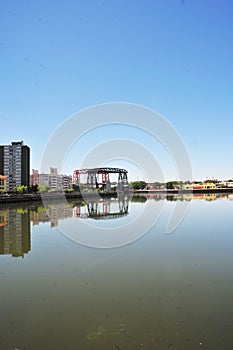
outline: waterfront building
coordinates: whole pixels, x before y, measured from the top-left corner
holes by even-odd
[[[47,186],[49,189],[49,174],[47,174],[41,173],[43,174],[39,174],[38,178],[39,182],[39,185],[42,186]]]
[[[7,178],[6,176],[0,175],[0,193],[2,192],[6,192],[7,186],[6,184]]]
[[[32,169],[32,175],[30,175],[30,186],[34,186],[39,184],[39,171],[34,169]]]
[[[49,179],[49,188],[53,190],[61,190],[62,188],[62,175],[54,175],[50,174]]]
[[[233,182],[231,181],[224,181],[223,184],[224,187],[232,188],[233,186]]]
[[[67,189],[72,188],[72,176],[70,175],[62,175],[62,187],[63,189]]]
[[[12,142],[11,145],[0,145],[0,174],[6,176],[6,187],[7,191],[13,191],[17,187],[23,185],[29,187],[30,183],[30,148],[26,145],[23,144],[23,141],[18,142]]]
[[[35,177],[38,172],[38,181],[37,183],[42,186],[46,186],[51,190],[56,190],[60,191],[64,189],[72,188],[72,176],[70,175],[58,174],[57,168],[50,167],[50,173],[48,174],[43,174],[45,173],[40,174],[39,175],[38,170],[33,170],[34,180],[35,182]]]
[[[187,190],[200,190],[204,187],[201,186],[204,186],[200,183],[192,183],[188,184],[184,184],[182,187],[182,189]]]
[[[57,174],[58,176],[58,172],[57,168],[51,167],[50,168],[50,175],[56,176]]]
[[[211,182],[205,182],[207,183],[203,183],[202,188],[203,189],[215,189],[216,187],[215,183]]]

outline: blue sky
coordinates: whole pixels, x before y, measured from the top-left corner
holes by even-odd
[[[216,177],[224,179],[233,177],[232,149],[233,145],[233,28],[232,23],[233,3],[229,0],[183,0],[125,1],[121,0],[83,1],[76,0],[58,1],[9,1],[0,3],[0,144],[8,144],[14,140],[22,140],[31,147],[31,168],[39,168],[42,154],[49,137],[62,122],[78,111],[93,105],[110,102],[130,102],[146,106],[157,111],[172,123],[183,139],[190,155],[195,179],[202,179]],[[125,133],[121,128],[103,132],[101,138],[96,134],[86,135],[76,148],[75,157],[70,155],[70,162],[66,162],[64,172],[68,173],[79,166],[83,151],[96,142],[104,142],[105,135],[120,135]],[[131,130],[130,137],[143,143],[153,152],[157,149],[150,139]],[[177,177],[170,166],[161,160],[161,166],[167,179]],[[142,174],[132,167],[131,178],[136,179]],[[163,159],[164,150],[161,151],[159,159]]]

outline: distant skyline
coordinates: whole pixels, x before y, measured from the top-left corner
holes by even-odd
[[[233,3],[226,0],[185,0],[127,1],[67,1],[33,2],[23,0],[19,2],[1,2],[0,7],[0,94],[1,98],[0,111],[0,144],[9,144],[13,141],[22,141],[31,148],[31,168],[39,169],[43,151],[51,135],[60,124],[72,115],[81,110],[97,104],[120,101],[134,103],[156,110],[170,122],[181,136],[188,150],[192,164],[194,180],[204,180],[208,178],[229,179],[233,177],[232,149],[233,145],[232,131],[233,127],[233,32],[232,22]],[[79,168],[83,157],[97,144],[116,138],[129,138],[143,145],[153,153],[163,171],[165,180],[176,179],[177,175],[171,159],[164,147],[142,131],[124,125],[103,127],[84,135],[72,147],[64,162],[62,172],[72,174],[73,170]],[[135,164],[119,159],[108,164],[129,168],[130,180],[142,179],[143,173]]]

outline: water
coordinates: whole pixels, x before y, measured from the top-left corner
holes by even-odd
[[[168,219],[177,201],[183,198],[163,197],[141,197],[120,205],[116,200],[102,202],[88,206],[84,203],[70,203],[66,206],[55,204],[46,212],[42,206],[1,207],[0,212],[0,346],[0,350],[85,349],[89,350],[186,349],[232,349],[233,343],[233,231],[233,202],[230,197],[224,196],[218,198],[214,196],[196,199],[189,197],[190,204],[186,217],[174,232],[168,235],[165,230]],[[102,230],[109,232],[116,226],[121,227],[124,233],[131,229],[130,222],[139,216],[142,222],[146,216],[145,207],[147,212],[156,214],[157,222],[146,234],[132,243],[114,249],[95,249],[73,241],[67,237],[65,228],[83,227],[84,233],[87,223],[100,237]],[[82,240],[84,235],[82,231],[77,237]],[[164,206],[160,216],[161,204]]]

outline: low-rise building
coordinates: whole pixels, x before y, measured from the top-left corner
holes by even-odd
[[[32,175],[30,175],[30,186],[34,186],[39,184],[39,171],[34,169],[32,169]]]
[[[39,185],[41,186],[45,186],[49,187],[49,176],[51,175],[47,174],[41,173],[43,174],[39,174]]]
[[[0,175],[0,193],[2,192],[6,192],[7,188],[7,177],[2,175]]]
[[[62,187],[63,189],[67,189],[72,188],[72,176],[70,175],[62,175]]]
[[[57,168],[52,168],[51,166],[50,170],[50,174],[47,174],[43,173],[39,174],[38,170],[33,170],[33,174],[32,185],[39,184],[40,186],[44,186],[48,187],[48,189],[56,191],[60,191],[65,189],[72,188],[72,176],[70,175],[58,174],[57,172]]]
[[[233,186],[233,182],[231,181],[227,181],[223,182],[224,186],[230,188],[232,188]]]
[[[49,188],[53,190],[62,190],[62,175],[54,175],[50,174],[49,177]]]
[[[182,189],[187,190],[199,190],[203,188],[201,183],[192,183],[188,184],[184,184],[182,187]]]
[[[216,187],[215,183],[211,182],[205,182],[207,183],[203,183],[202,188],[205,189],[215,189]]]

